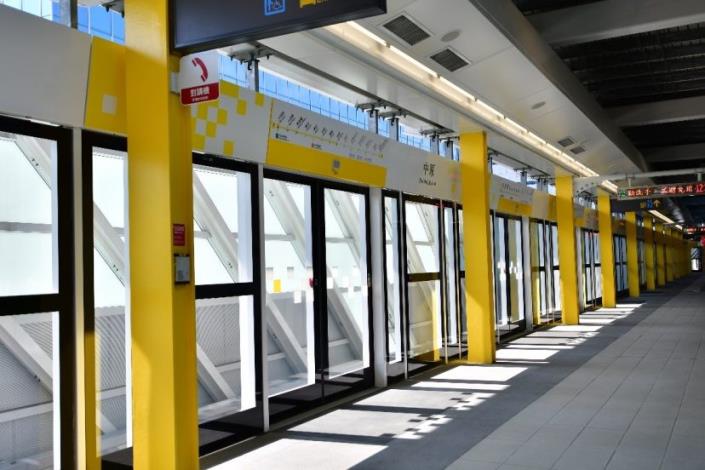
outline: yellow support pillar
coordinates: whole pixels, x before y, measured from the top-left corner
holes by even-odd
[[[130,253],[133,401],[133,465],[136,470],[161,469],[199,469],[198,436],[195,295],[194,283],[174,285],[174,258],[176,254],[188,255],[193,253],[193,213],[191,131],[189,111],[180,105],[178,96],[170,92],[170,74],[178,68],[178,60],[169,53],[169,0],[126,0],[126,64]],[[175,223],[186,227],[186,247],[172,247],[172,234]]]
[[[602,282],[603,292],[602,303],[604,307],[611,308],[616,308],[616,295],[615,264],[613,246],[613,233],[611,203],[609,194],[601,190],[598,194],[598,207],[599,237],[601,262]]]
[[[573,176],[557,176],[556,181],[556,198],[559,252],[560,278],[562,302],[562,320],[565,325],[578,325],[580,311],[579,304],[577,270],[576,236],[574,207]]]
[[[673,254],[673,249],[672,228],[666,228],[665,233],[665,252],[666,274],[666,279],[667,283],[673,282],[675,279],[674,273]]]
[[[627,263],[628,275],[629,293],[630,297],[639,297],[640,293],[639,272],[638,247],[637,230],[637,221],[635,212],[629,212],[625,214],[625,224],[627,244]]]
[[[463,216],[464,226],[472,229],[464,230],[464,238],[466,269],[466,310],[468,330],[468,342],[469,346],[468,357],[469,362],[479,364],[493,364],[496,356],[495,324],[493,281],[493,263],[489,197],[491,180],[488,165],[487,135],[483,132],[462,134],[460,137]]]
[[[666,284],[666,273],[665,250],[665,238],[663,225],[657,222],[656,227],[655,235],[657,255],[657,285],[663,288]]]
[[[654,235],[653,224],[653,219],[647,215],[644,219],[644,245],[645,247],[644,251],[646,272],[646,279],[647,291],[654,291],[656,288],[655,255]]]

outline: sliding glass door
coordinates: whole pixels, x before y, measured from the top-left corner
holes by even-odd
[[[526,328],[524,299],[523,264],[523,243],[522,222],[520,218],[503,215],[495,214],[493,219],[494,235],[495,285],[496,318],[497,332],[499,337],[508,335]]]
[[[385,248],[384,252],[385,280],[387,351],[387,374],[390,379],[401,379],[406,377],[407,367],[407,347],[408,343],[406,332],[407,318],[405,314],[404,303],[405,284],[402,280],[404,264],[402,258],[402,249],[404,228],[402,219],[401,196],[398,192],[386,191],[383,194],[384,232]]]
[[[75,399],[76,401],[73,220],[72,201],[73,197],[71,135],[69,130],[0,117],[0,409],[2,436],[0,440],[0,468],[76,468]]]
[[[627,260],[626,237],[621,235],[615,235],[613,239],[613,243],[615,266],[615,272],[616,290],[618,295],[626,295],[628,291],[628,277]]]
[[[601,296],[601,290],[598,285],[601,281],[601,269],[598,273],[598,267],[596,260],[599,252],[599,241],[593,231],[583,229],[581,232],[581,239],[582,251],[581,251],[583,266],[583,301],[586,308],[597,308],[598,300]]]
[[[268,171],[264,180],[266,298],[268,379],[270,416],[275,421],[327,400],[372,385],[371,311],[368,281],[369,277],[368,190],[322,182],[317,180]]]
[[[259,308],[260,286],[256,273],[260,272],[258,232],[255,228],[259,226],[257,171],[255,166],[217,157],[195,155],[193,175],[194,225],[194,256],[196,291],[196,318],[200,437],[201,452],[206,453],[263,431],[263,411],[261,345],[262,316]]]
[[[441,276],[441,206],[437,201],[404,196],[404,216],[406,232],[406,302],[408,322],[407,333],[409,341],[409,357],[408,364],[410,372],[427,364],[439,362],[444,354],[442,349],[443,327]]]
[[[534,220],[531,224],[531,256],[533,296],[534,308],[541,323],[554,322],[560,319],[560,314],[557,310],[554,292],[556,288],[555,284],[553,250],[554,241],[552,227],[549,222]]]

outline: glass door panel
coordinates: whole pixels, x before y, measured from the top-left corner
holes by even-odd
[[[0,468],[25,469],[77,468],[75,428],[76,378],[74,307],[74,258],[71,129],[42,125],[0,116],[0,431]]]
[[[262,330],[259,282],[254,282],[254,273],[260,272],[258,233],[253,230],[259,213],[257,201],[258,187],[255,166],[206,155],[194,155],[193,179],[194,223],[194,257],[196,288],[196,321],[200,438],[200,449],[202,453],[212,452],[261,432],[264,428],[263,411],[261,344]]]
[[[367,277],[367,236],[366,201],[364,195],[350,192],[324,188],[325,217],[326,261],[327,316],[328,350],[328,378],[331,379],[370,367],[369,346],[370,328]]]
[[[524,304],[525,300],[524,291],[524,287],[523,244],[522,223],[520,219],[508,219],[508,230],[507,235],[509,260],[508,264],[509,276],[510,299],[511,299],[510,321],[515,324],[525,321],[525,309]]]
[[[444,263],[445,289],[445,320],[446,330],[444,333],[444,346],[446,347],[448,356],[457,357],[460,353],[459,307],[458,274],[459,268],[458,259],[456,223],[456,211],[454,207],[444,207],[443,212],[444,248]]]
[[[507,256],[506,239],[505,235],[506,225],[506,219],[497,215],[494,219],[494,239],[495,271],[495,292],[496,314],[496,324],[499,335],[503,334],[507,332],[509,323],[508,304]]]
[[[443,331],[440,251],[441,236],[440,231],[440,209],[438,205],[410,200],[406,200],[405,205],[407,267],[407,303],[409,350],[409,370],[417,368],[419,364],[439,362],[443,357],[442,347]]]
[[[522,223],[520,219],[497,215],[494,218],[494,236],[496,317],[497,333],[500,337],[508,334],[516,330],[525,328],[525,316],[523,270],[523,244]]]
[[[389,377],[400,378],[405,376],[406,366],[404,357],[405,331],[402,312],[401,251],[400,203],[398,194],[384,196],[384,201],[385,282],[387,341],[387,373]]]
[[[129,316],[127,309],[129,281],[127,269],[129,259],[127,241],[127,169],[126,152],[103,148],[93,147],[92,152],[93,236],[93,269],[96,352],[96,366],[100,372],[100,383],[96,384],[98,392],[97,406],[98,410],[97,425],[101,430],[99,455],[106,455],[132,446],[131,411],[131,380],[130,359],[131,339]]]
[[[319,400],[322,396],[322,388],[316,372],[316,357],[314,301],[314,289],[312,211],[312,189],[310,185],[264,178],[264,209],[266,296],[265,302],[266,328],[266,342],[270,407],[270,414],[283,416],[296,409],[300,405]]]

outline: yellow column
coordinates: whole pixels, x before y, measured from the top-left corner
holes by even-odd
[[[627,263],[628,275],[629,293],[630,297],[639,297],[640,293],[639,274],[638,249],[636,212],[629,212],[625,214],[625,224],[627,244]]]
[[[672,228],[666,228],[665,233],[665,247],[666,279],[667,283],[673,282],[675,278],[674,273],[673,255],[673,251]]]
[[[655,235],[657,255],[657,285],[663,288],[666,284],[666,273],[665,250],[665,238],[663,225],[657,222]]]
[[[616,308],[616,295],[615,264],[613,246],[613,235],[612,220],[611,203],[609,194],[600,190],[598,197],[598,210],[600,250],[603,292],[602,303],[604,307],[611,308]]]
[[[573,182],[573,176],[557,176],[556,181],[556,196],[559,251],[560,276],[562,303],[562,315],[563,323],[567,325],[574,325],[579,324],[579,314],[580,314],[578,293],[576,239],[575,230]]]
[[[196,338],[194,284],[174,285],[174,254],[193,254],[193,204],[190,112],[179,104],[178,96],[170,92],[170,72],[177,69],[178,61],[169,53],[169,0],[126,0],[126,68],[128,152],[132,345],[134,466],[136,470],[160,469],[195,469],[199,468],[198,451]],[[186,228],[187,247],[172,247],[173,224],[183,224]]]
[[[460,135],[462,194],[464,226],[472,229],[464,230],[464,238],[466,269],[466,308],[469,350],[468,359],[471,363],[490,364],[495,361],[495,323],[493,281],[493,263],[489,197],[491,180],[488,166],[487,137],[484,132],[464,134]]]
[[[645,247],[644,254],[645,258],[646,276],[647,291],[654,291],[656,287],[655,258],[654,232],[653,229],[653,220],[648,214],[644,219],[644,243]]]

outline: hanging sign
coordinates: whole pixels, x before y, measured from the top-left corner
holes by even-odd
[[[632,200],[611,200],[611,211],[614,213],[636,212],[640,211],[657,210],[662,209],[664,202],[659,199],[636,199]]]
[[[695,182],[691,183],[684,183],[661,185],[647,186],[631,188],[620,188],[618,198],[624,200],[663,197],[677,197],[701,195],[705,195],[705,182]]]
[[[217,100],[220,95],[219,58],[219,54],[214,51],[196,54],[184,56],[181,60],[179,78],[178,77],[181,102],[184,105],[190,105],[204,102]]]
[[[183,52],[203,51],[282,35],[386,13],[387,9],[386,0],[178,0],[171,0],[170,4],[172,25],[172,45],[175,50]]]
[[[705,236],[705,227],[701,226],[688,226],[684,228],[683,232],[686,237],[690,239],[697,239]]]

